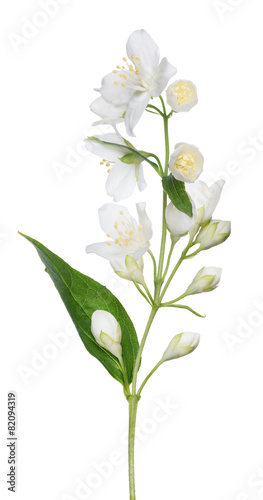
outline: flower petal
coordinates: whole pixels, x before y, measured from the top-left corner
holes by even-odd
[[[123,86],[117,77],[119,76],[114,73],[110,73],[102,79],[102,85],[100,89],[101,94],[104,99],[118,105],[122,105],[128,103],[134,91],[133,89],[128,86],[127,87],[123,81]]]
[[[138,168],[139,172],[138,179],[137,183],[139,191],[143,191],[147,186],[147,184],[144,177],[143,167],[141,163]]]
[[[100,121],[96,122],[96,124],[116,124],[124,121],[123,115],[126,109],[126,104],[118,105],[114,104],[105,100],[101,95],[100,97],[93,101],[90,106],[91,111],[101,117]]]
[[[167,85],[171,77],[175,75],[177,71],[177,69],[172,65],[168,62],[167,58],[163,58],[160,63],[157,70],[156,74],[152,83],[150,91],[151,97],[159,97]]]
[[[106,333],[113,340],[119,343],[121,339],[119,333],[118,323],[115,317],[110,313],[106,311],[102,310],[97,310],[92,314],[91,321],[91,330],[93,335],[96,339],[99,344],[103,345],[100,338],[101,332]]]
[[[175,236],[181,236],[187,233],[191,228],[195,222],[196,210],[192,201],[193,213],[193,217],[190,217],[184,213],[178,210],[173,204],[174,203],[169,203],[165,210],[166,221],[169,231]]]
[[[141,231],[142,233],[142,237],[144,238],[145,242],[148,242],[151,238],[153,234],[152,228],[152,224],[146,212],[146,202],[136,203],[136,207],[139,219],[139,223],[140,223],[142,227]]]
[[[106,184],[106,190],[108,195],[113,197],[114,201],[117,202],[130,196],[133,192],[136,186],[135,165],[132,164],[130,165],[117,160],[117,161],[108,176]]]
[[[150,243],[148,242],[143,246],[135,251],[136,252],[130,253],[129,253],[136,261],[138,260],[146,253],[150,246]]]
[[[130,59],[139,69],[140,75],[141,73],[145,79],[151,79],[156,71],[159,63],[160,55],[159,49],[157,45],[149,34],[145,30],[141,29],[133,32],[130,36],[127,42],[126,47],[127,54]]]
[[[115,133],[109,133],[97,136],[93,136],[98,139],[97,140],[86,138],[85,141],[86,148],[94,154],[95,154],[110,161],[116,161],[121,155],[125,154],[125,149],[118,147],[118,144],[125,146],[125,143],[123,139],[119,134]],[[113,142],[111,143],[117,144],[116,147],[111,145],[105,144],[99,141]]]
[[[119,231],[121,230],[123,219],[128,223],[130,227],[134,227],[136,229],[138,226],[137,222],[130,214],[127,208],[121,205],[115,205],[112,203],[105,203],[99,210],[99,216],[100,224],[102,229],[105,233],[111,235],[109,236],[114,240],[119,237]]]
[[[86,253],[94,253],[106,259],[110,260],[114,258],[117,258],[121,253],[122,255],[122,251],[118,245],[117,245],[113,242],[97,242],[99,243],[95,243],[86,246]]]
[[[136,91],[130,100],[127,106],[125,118],[125,123],[127,132],[130,136],[134,136],[133,130],[135,126],[138,122],[150,99],[150,95],[148,92]]]
[[[204,209],[201,222],[203,223],[210,219],[219,201],[221,194],[225,181],[221,179],[209,186],[204,182],[199,180],[192,185],[187,184],[186,189],[188,193],[193,199],[197,209],[204,207]]]

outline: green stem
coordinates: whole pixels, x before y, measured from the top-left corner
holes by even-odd
[[[171,257],[174,249],[175,244],[172,240],[171,242],[171,245],[169,253],[167,260],[166,268],[165,269],[162,279],[163,282],[167,274],[170,264]]]
[[[132,386],[132,394],[129,398],[129,473],[130,495],[130,500],[135,500],[135,486],[134,463],[134,445],[135,435],[136,417],[138,401],[138,395],[136,394],[137,386],[137,381],[138,371],[140,366],[142,354],[150,328],[161,303],[160,296],[163,280],[162,280],[167,231],[165,214],[167,203],[167,195],[163,190],[162,226],[162,231],[160,251],[157,273],[156,270],[156,263],[153,255],[149,252],[154,261],[155,285],[154,302],[151,311],[137,355],[134,368]],[[162,115],[164,124],[165,148],[165,162],[163,171],[165,176],[167,175],[169,162],[169,148],[168,117],[163,99],[160,97],[162,105],[163,111]],[[153,163],[148,160],[149,163]]]
[[[149,379],[155,372],[158,368],[163,362],[163,360],[160,360],[151,371],[144,380],[139,389],[137,393],[138,396],[140,396],[143,389]]]
[[[146,111],[149,113],[157,115],[161,115],[160,114],[154,111],[152,111],[146,108]]]
[[[158,156],[152,153],[150,154],[148,154],[148,158],[152,158],[151,157],[155,159],[157,162],[160,169],[161,174],[163,175],[163,170],[161,162]]]
[[[151,306],[154,302],[153,298],[152,296],[145,282],[144,281],[144,285],[143,285],[148,296],[151,302]]]
[[[157,276],[156,280],[155,297],[154,297],[156,302],[158,301],[163,281],[162,278],[165,250],[167,231],[165,213],[167,205],[167,194],[163,189],[163,197],[162,220],[162,231],[160,251]],[[164,102],[162,97],[160,96],[161,101],[163,109],[164,134],[165,140],[165,156],[164,175],[167,175],[168,171],[169,159],[169,138],[168,123],[168,119]]]
[[[128,400],[129,400],[129,425],[128,448],[129,470],[129,480],[130,500],[136,500],[135,491],[135,469],[134,458],[135,436],[137,409],[139,398],[137,395],[131,395]]]
[[[124,382],[124,393],[126,397],[126,398],[130,396],[130,389],[129,384],[128,377],[125,365],[124,364],[122,356],[120,354],[120,358],[119,358],[123,374]]]
[[[136,393],[137,378],[138,372],[140,365],[142,352],[149,332],[151,326],[158,309],[159,308],[153,305],[145,330],[138,352],[135,364],[133,377],[132,390],[132,395],[128,397],[129,405],[129,434],[128,445],[129,467],[129,480],[130,496],[130,500],[135,500],[135,475],[134,456],[135,434],[136,422],[137,408],[138,402],[140,398]]]
[[[154,274],[154,281],[155,281],[157,274],[157,266],[155,258],[151,250],[148,250],[149,255],[150,255],[153,262]]]
[[[151,108],[157,111],[159,115],[163,116],[163,114],[161,110],[155,106],[150,104],[149,105],[148,103],[147,108]]]
[[[185,305],[178,304],[174,304],[174,301],[170,301],[170,302],[163,303],[162,302],[161,307],[167,307],[180,308],[188,310],[194,314],[195,315],[199,317],[204,318],[207,316],[203,315],[202,315],[197,312],[190,307]]]
[[[184,260],[186,256],[187,252],[191,245],[190,241],[189,243],[185,249],[183,251],[180,258],[177,263],[169,277],[164,287],[160,297],[160,300],[161,302],[172,280],[178,269]],[[178,300],[184,296],[185,295],[181,296],[177,299],[175,300]]]
[[[151,312],[147,323],[141,343],[139,348],[138,351],[134,369],[132,387],[132,393],[135,397],[136,393],[137,377],[139,368],[140,366],[141,358],[145,343],[151,326],[159,307],[154,305],[155,306],[152,306]]]
[[[146,295],[141,289],[137,283],[137,281],[136,283],[133,279],[133,282],[135,286],[139,292],[145,299],[147,301],[149,305],[152,305],[150,301],[148,299]],[[151,300],[153,301],[152,297]]]

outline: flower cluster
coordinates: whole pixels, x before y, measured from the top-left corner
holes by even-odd
[[[170,155],[169,120],[180,112],[189,112],[197,103],[197,89],[190,80],[177,80],[168,85],[170,78],[175,75],[176,69],[166,58],[160,59],[159,47],[145,30],[137,30],[130,35],[126,48],[127,54],[111,73],[105,76],[98,91],[100,95],[91,105],[91,110],[100,117],[96,123],[113,127],[110,132],[86,138],[86,148],[100,158],[100,165],[107,170],[106,192],[114,202],[104,204],[99,210],[100,225],[106,236],[104,241],[87,245],[86,253],[93,253],[108,260],[114,271],[119,277],[130,281],[151,307],[147,323],[140,343],[131,318],[117,297],[103,285],[74,269],[63,260],[34,239],[24,235],[36,248],[65,305],[88,352],[100,361],[113,378],[122,384],[124,394],[129,404],[129,430],[128,435],[130,500],[135,500],[134,457],[137,406],[144,386],[159,367],[167,361],[183,357],[194,351],[199,344],[200,334],[186,331],[173,336],[159,361],[138,387],[137,382],[144,347],[156,314],[162,307],[183,308],[200,317],[204,317],[180,300],[200,293],[213,291],[217,288],[221,277],[221,268],[205,265],[196,274],[184,293],[166,302],[165,296],[179,268],[183,262],[225,241],[230,233],[230,222],[212,218],[219,201],[224,183],[220,180],[209,186],[200,179],[203,169],[204,157],[195,145],[174,141],[175,145]],[[153,233],[152,223],[146,210],[146,202],[136,203],[137,217],[133,217],[125,206],[119,205],[120,201],[131,196],[137,185],[140,192],[146,188],[143,169],[148,166],[157,174],[162,195],[162,224],[158,258],[150,248]],[[158,116],[156,120],[161,118],[164,132],[165,154],[164,162],[154,153],[138,149],[119,130],[124,129],[129,136],[134,136],[134,128],[145,111]],[[144,260],[146,256],[152,260],[153,278],[151,287],[144,271]],[[186,245],[177,261],[173,263],[174,251],[181,245],[176,245],[178,241],[184,242],[185,237]],[[169,111],[162,95],[165,89]],[[166,328],[162,327],[160,333],[166,336]],[[157,104],[151,99],[158,98]]]
[[[112,197],[114,202],[118,202],[132,195],[136,187],[141,191],[146,188],[142,163],[150,163],[162,178],[169,175],[176,188],[184,189],[191,208],[191,214],[171,197],[171,202],[165,205],[163,222],[171,237],[171,250],[167,265],[167,270],[174,245],[182,236],[189,235],[189,242],[183,258],[189,258],[226,240],[230,233],[230,222],[226,221],[213,220],[212,217],[220,198],[224,182],[220,180],[209,186],[199,178],[203,171],[204,157],[196,146],[184,142],[176,143],[171,155],[167,157],[164,168],[156,155],[136,149],[131,142],[124,138],[116,127],[120,124],[124,123],[127,134],[134,137],[134,129],[145,110],[163,117],[165,125],[174,113],[189,112],[198,102],[196,86],[190,80],[176,80],[167,87],[170,78],[174,76],[177,70],[166,58],[160,59],[159,47],[145,30],[137,30],[130,35],[126,47],[127,54],[111,73],[105,76],[98,91],[100,95],[91,105],[91,110],[101,118],[96,123],[112,125],[112,132],[86,138],[86,148],[101,158],[100,164],[106,168],[108,173],[106,188],[107,194]],[[86,248],[87,253],[93,252],[109,261],[113,269],[120,277],[133,281],[142,294],[141,285],[146,291],[145,299],[155,306],[166,291],[167,285],[162,295],[157,287],[155,274],[155,287],[154,300],[147,287],[143,274],[144,263],[142,258],[149,250],[152,233],[152,224],[146,212],[146,203],[140,203],[136,205],[138,220],[134,219],[125,206],[108,203],[99,209],[99,217],[101,228],[105,232],[107,240],[103,242],[90,244]],[[184,294],[171,302],[174,304],[183,297],[202,292],[213,291],[217,286],[221,276],[221,269],[214,267],[203,267],[196,275]],[[165,353],[163,360],[181,356],[190,352],[199,344],[199,334],[184,333],[174,338]],[[121,352],[119,335],[111,333],[112,326],[107,326],[111,335],[93,327],[92,331],[98,342],[119,357]],[[149,103],[156,97],[160,97],[162,104],[162,110]],[[172,108],[167,114],[161,93],[166,89],[167,104]],[[101,325],[110,318],[102,311]],[[92,324],[97,324],[97,314]],[[118,329],[114,323],[114,331]]]

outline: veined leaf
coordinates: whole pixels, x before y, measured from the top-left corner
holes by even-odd
[[[189,197],[185,189],[184,183],[175,179],[173,175],[163,176],[162,181],[163,187],[165,191],[168,195],[174,206],[180,211],[184,213],[190,217],[194,216],[193,215],[192,205]]]
[[[24,237],[33,244],[46,268],[66,307],[87,350],[100,361],[114,378],[123,384],[124,383],[123,376],[119,361],[116,357],[97,343],[91,332],[91,317],[94,311],[99,310],[104,310],[110,312],[116,319],[121,326],[122,334],[122,338],[121,342],[122,346],[123,360],[126,368],[129,384],[132,380],[134,366],[138,350],[138,341],[136,332],[132,322],[125,309],[116,297],[104,286],[74,269],[36,240],[20,233]]]

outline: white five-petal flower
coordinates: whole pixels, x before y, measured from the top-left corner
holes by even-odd
[[[122,66],[117,66],[115,70],[103,78],[100,90],[102,96],[106,101],[118,106],[126,105],[125,122],[127,133],[134,136],[133,129],[138,122],[151,97],[157,97],[161,95],[171,77],[177,72],[176,68],[170,64],[165,57],[160,62],[160,55],[159,48],[149,34],[144,30],[137,30],[132,33],[127,41],[126,50],[130,63],[124,56]]]
[[[99,210],[99,218],[101,227],[109,239],[104,242],[91,244],[86,247],[86,253],[95,253],[100,256],[109,260],[113,265],[115,270],[123,270],[125,267],[125,259],[128,254],[138,261],[148,249],[150,245],[149,241],[152,236],[152,224],[146,212],[146,202],[136,204],[139,221],[139,223],[132,217],[126,207],[120,205],[108,204],[103,205]]]
[[[102,158],[101,164],[106,166],[109,174],[106,183],[106,190],[108,195],[113,197],[114,202],[118,202],[130,196],[133,192],[137,184],[140,191],[146,188],[146,184],[143,173],[143,169],[140,158],[135,163],[129,164],[121,161],[120,158],[130,153],[129,150],[125,149],[126,144],[123,138],[117,133],[108,133],[92,138],[88,138],[84,141],[88,150]],[[116,144],[116,146],[104,143],[103,141]]]

